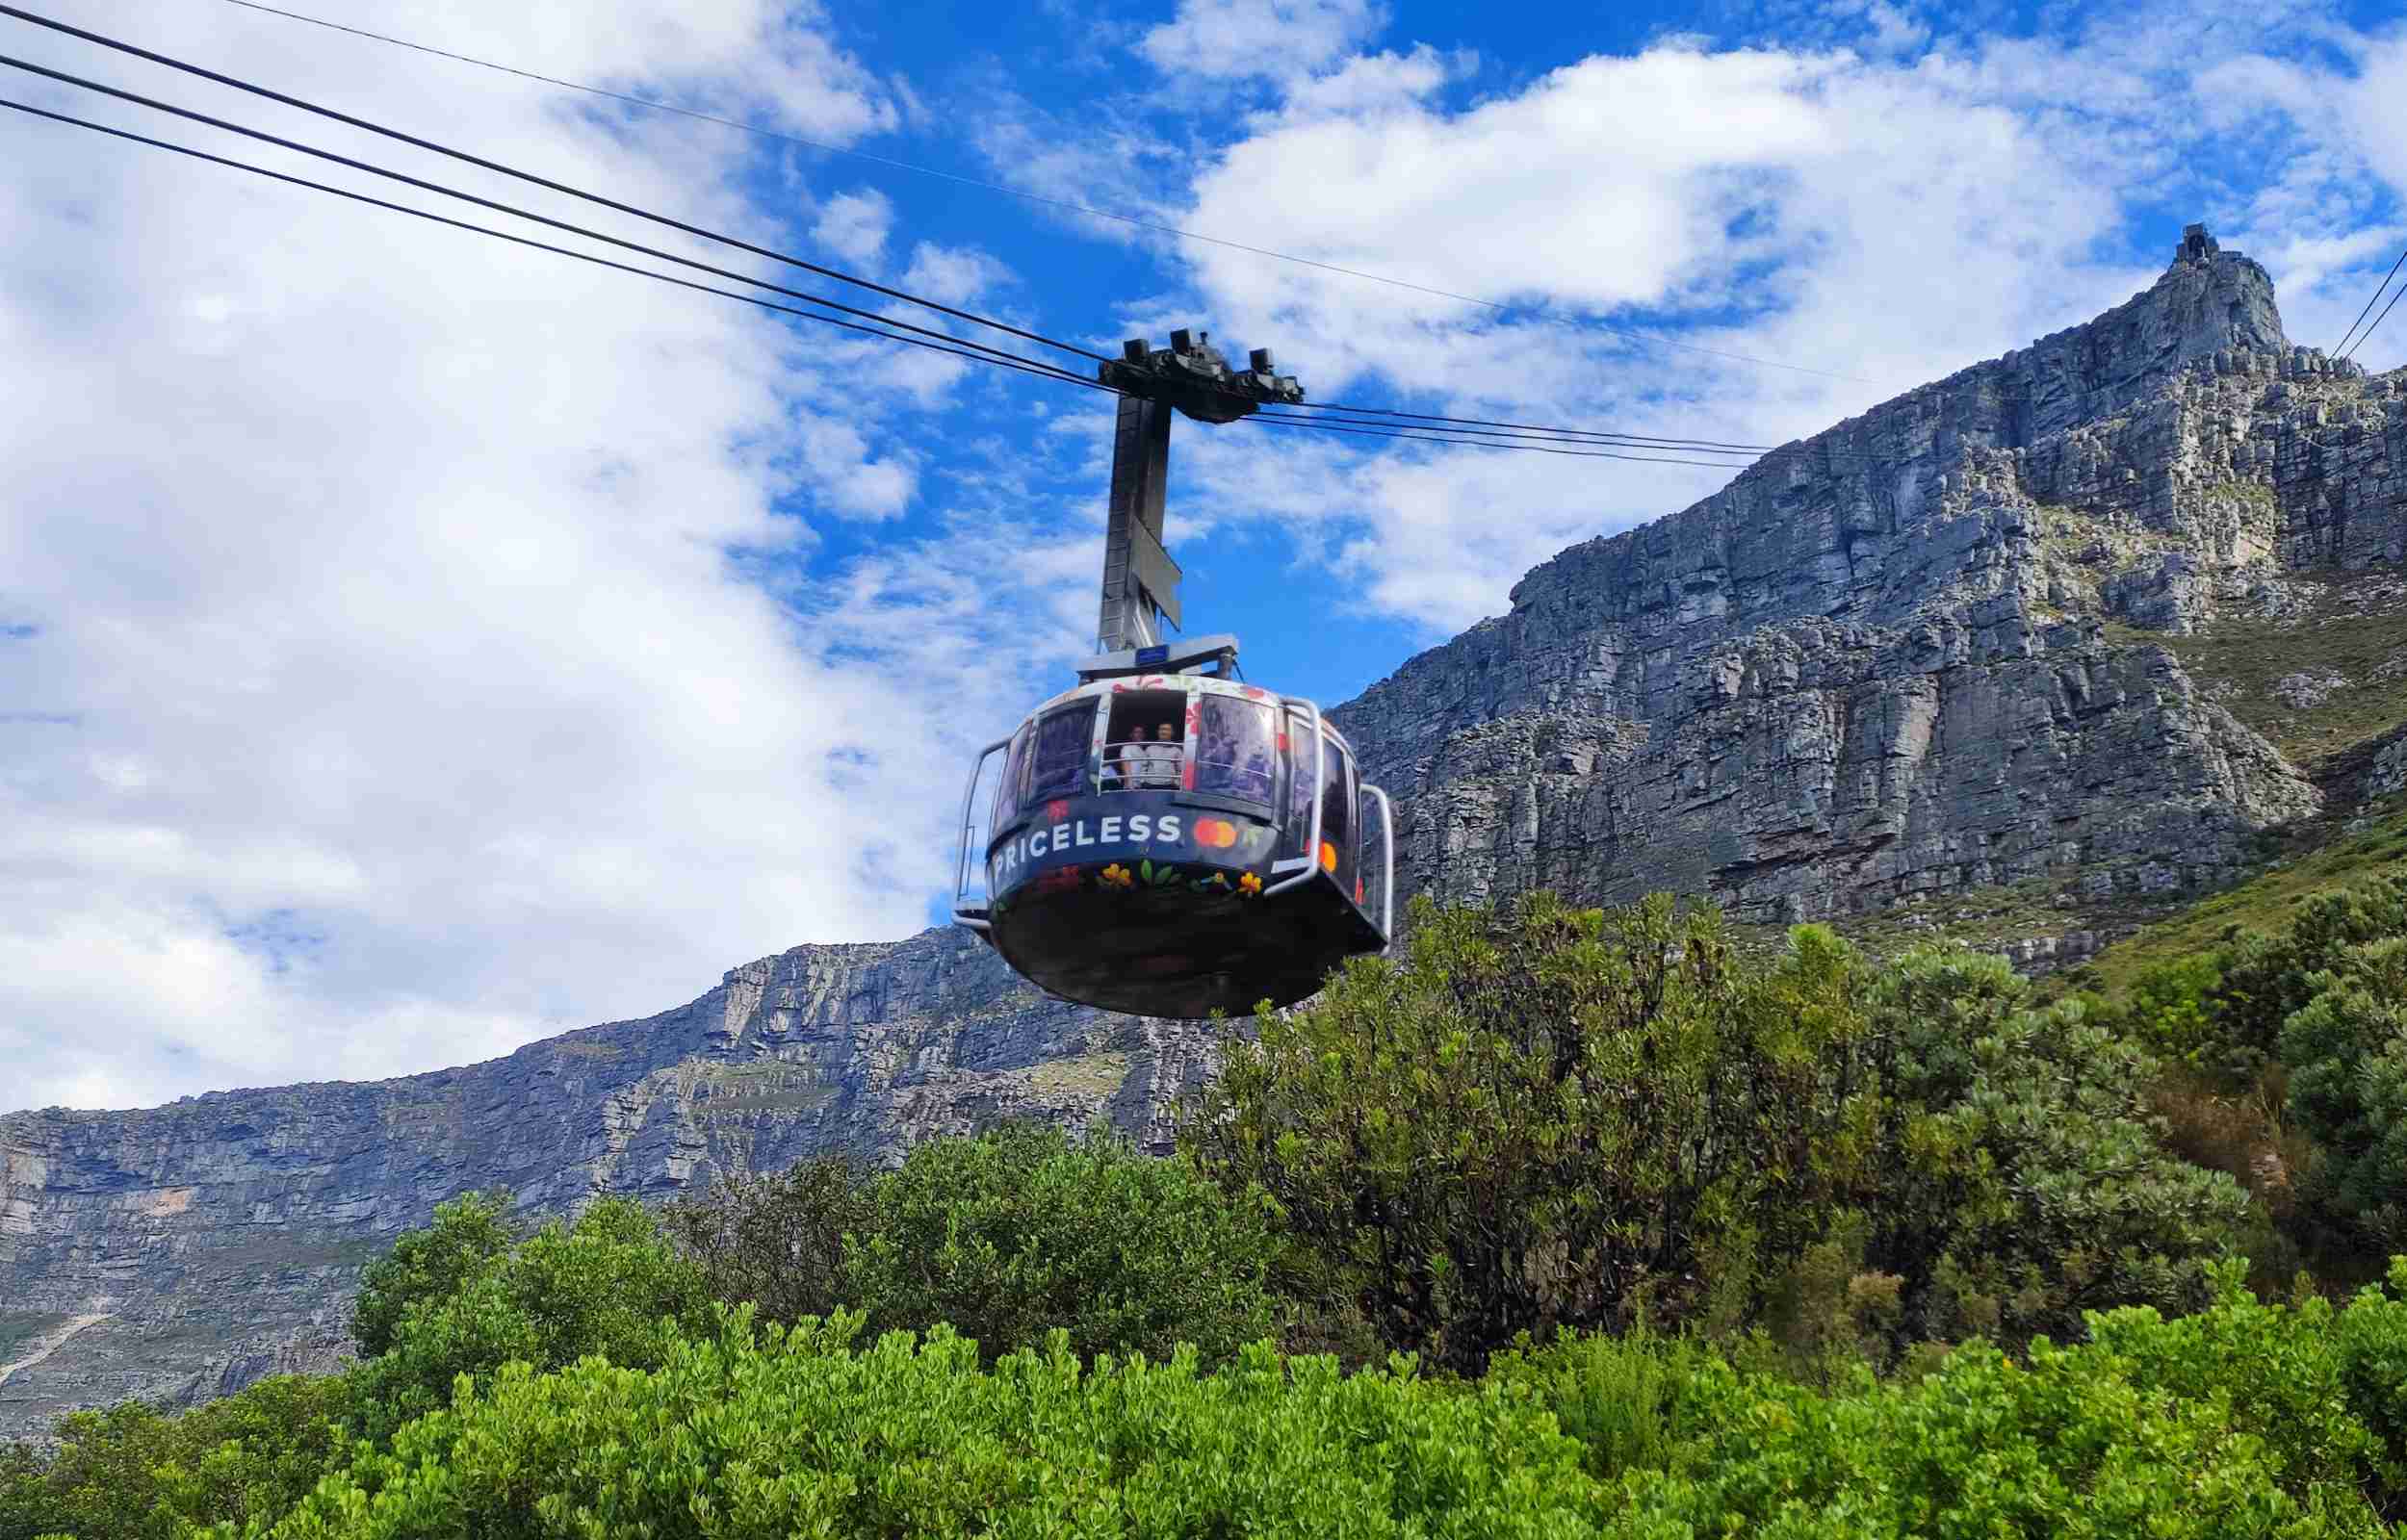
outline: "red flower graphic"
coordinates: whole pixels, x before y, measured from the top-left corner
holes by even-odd
[[[1047,805],[1046,815],[1048,821],[1058,822],[1068,818],[1070,811],[1070,804],[1065,800],[1053,800]]]
[[[1082,874],[1080,869],[1075,867],[1063,867],[1045,872],[1034,881],[1033,887],[1036,892],[1048,893],[1078,889],[1082,885]]]

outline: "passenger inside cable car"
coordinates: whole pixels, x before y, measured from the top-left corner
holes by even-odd
[[[1104,750],[1105,790],[1170,789],[1182,784],[1184,754],[1179,738],[1184,717],[1186,697],[1182,692],[1161,690],[1126,691],[1112,697]]]

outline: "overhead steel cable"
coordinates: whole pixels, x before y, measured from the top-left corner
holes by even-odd
[[[1104,356],[1076,346],[752,243],[529,172],[145,48],[1,3],[0,14],[78,38],[501,174],[705,239],[1097,362],[1107,362]]]
[[[2397,306],[2401,298],[2407,298],[2407,285],[2402,285],[2398,292],[2394,294],[2372,323],[2342,357],[2346,360],[2377,331],[2392,310]]]
[[[1316,410],[1370,414],[1439,423],[1523,429],[1541,432],[1639,439],[1668,447],[1728,449],[1767,453],[1776,447],[1697,439],[1662,438],[1640,435],[1624,435],[1611,430],[1560,427],[1428,414],[1335,402],[1304,402],[1303,407]]]
[[[1612,430],[1551,427],[1407,412],[1390,409],[1307,401],[1273,414],[1288,416],[1307,408],[1326,413],[1347,414],[1336,421],[1360,421],[1375,426],[1384,419],[1411,420],[1389,425],[1413,425],[1424,423],[1443,426],[1446,430],[1493,437],[1539,437],[1568,442],[1587,442],[1751,455],[1769,451],[1773,447],[1627,434]]]
[[[1117,395],[1099,382],[1031,360],[1020,362],[894,333],[662,273],[333,186],[2,97],[2,107],[305,189],[543,251],[858,333],[1036,376]]]
[[[2,97],[0,107],[340,198],[700,293],[712,295],[848,331],[1107,394],[1121,394],[1110,387],[1047,364],[930,342],[703,284],[367,194]],[[1311,420],[1285,422],[1256,417],[1249,420],[1331,432],[1471,447],[1740,470],[1741,465],[1594,450],[1550,449],[1520,442],[1495,442],[1442,436],[1442,431],[1355,429],[1333,422]]]
[[[1101,363],[1103,356],[1073,345],[864,278],[572,187],[494,161],[427,140],[129,43],[0,2],[0,15],[10,16],[365,130],[536,185],[830,277],[944,314]],[[916,326],[874,312],[775,285],[585,230],[581,227],[429,183],[401,178],[421,187],[613,244],[796,296],[850,314],[867,317],[930,336],[950,337],[954,334]],[[1542,428],[1536,425],[1460,419],[1333,403],[1304,403],[1308,409],[1357,411],[1439,422],[1458,422],[1473,425],[1515,428],[1586,437],[1597,430]],[[181,115],[236,132],[254,133],[207,116],[17,61],[0,61]],[[1765,448],[1698,440],[1675,440],[1600,433],[1604,443],[1635,437],[1653,446],[1698,449]],[[396,173],[262,135],[271,141],[384,175],[401,177]],[[956,337],[968,346],[982,347],[986,346]]]
[[[1509,304],[1203,233],[1171,224],[858,150],[816,141],[758,125],[540,73],[248,0],[228,0],[236,6],[574,91],[727,127],[758,137],[926,176],[1134,227],[1505,313],[1514,308]],[[1877,383],[1853,376],[1686,344],[1626,328],[1541,314],[1535,318],[1575,329],[1585,326],[1643,344],[1854,383]]]
[[[1236,420],[1260,424],[1359,436],[1369,436],[1450,445],[1459,447],[1585,457],[1599,457],[1629,461],[1697,466],[1728,472],[1744,471],[1747,466],[1737,463],[1616,452],[1612,450],[1559,449],[1519,442],[1505,443],[1436,436],[1428,432],[1353,428],[1329,423],[1296,420],[1257,414]]]
[[[1616,436],[1571,435],[1548,432],[1528,432],[1440,424],[1423,424],[1364,416],[1309,417],[1264,408],[1259,415],[1278,420],[1289,421],[1305,426],[1346,425],[1445,433],[1468,438],[1609,448],[1668,449],[1750,460],[1756,457],[1755,451],[1635,440]]]
[[[2407,266],[2407,249],[2403,249],[2400,256],[2384,278],[2341,341],[2333,349],[2334,353],[2344,358],[2350,346],[2350,339],[2356,335],[2358,327],[2380,300],[2402,266]]]
[[[71,85],[203,124],[554,228],[874,321],[1031,367],[1039,367],[1083,382],[1084,376],[988,345],[709,264],[449,187],[97,82],[0,54],[0,64]]]
[[[1005,366],[1025,372],[1043,373],[1049,377],[1068,379],[1084,386],[1101,388],[1099,383],[1054,365],[1027,358],[986,344],[899,320],[891,316],[850,305],[825,296],[787,287],[745,273],[725,269],[630,241],[494,199],[486,198],[422,178],[416,177],[351,157],[342,155],[240,124],[86,78],[0,54],[0,64],[48,79],[92,90],[96,92],[243,136],[298,153],[307,155],[440,194],[588,239],[598,241],[660,260],[672,263],[737,282],[750,285],[843,314],[855,316],[877,323],[878,327],[889,327],[915,333],[945,345],[932,350],[960,353],[967,349],[1000,362]],[[1497,424],[1521,430],[1511,434],[1504,433],[1482,435],[1488,438],[1537,438],[1544,442],[1588,443],[1611,444],[1634,448],[1688,449],[1697,453],[1721,453],[1726,450],[1739,450],[1746,447],[1723,445],[1716,441],[1657,439],[1631,435],[1609,434],[1602,430],[1583,429],[1549,429],[1531,424]],[[1317,409],[1354,412],[1411,420],[1402,425],[1410,427],[1424,424],[1440,424],[1484,423],[1488,420],[1451,419],[1433,414],[1411,413],[1389,408],[1350,406],[1343,403],[1309,403]],[[42,18],[31,16],[13,7],[0,4],[0,13],[18,16],[78,36],[87,36],[105,44],[147,58],[158,58],[163,62],[211,79],[225,79],[210,71],[200,69],[195,66],[187,66],[141,49],[85,33],[81,30],[48,22]],[[1463,439],[1452,439],[1435,436],[1430,432],[1377,432],[1366,427],[1359,430],[1366,436],[1380,436],[1421,439],[1426,442],[1467,442]],[[984,319],[927,301],[922,301],[898,290],[892,290],[880,285],[868,285],[880,292],[892,294],[911,302],[924,304],[933,309],[980,321]],[[476,165],[492,167],[514,175],[523,175],[492,162],[461,152],[443,150],[443,152]],[[1544,450],[1537,444],[1515,443],[1495,444],[1473,443],[1472,447],[1494,448],[1529,448],[1541,452],[1571,452],[1564,450]],[[815,270],[834,271],[820,269],[815,265],[784,258],[764,248],[750,246],[743,243],[732,242],[728,243],[749,250],[759,251],[780,260],[789,260]],[[249,87],[239,82],[230,82],[265,96],[281,101],[293,100],[264,88]],[[322,109],[309,108],[344,122],[358,121],[345,116]],[[1593,457],[1659,459],[1663,457],[1651,456],[1634,456],[1622,454],[1601,454]],[[724,294],[706,285],[685,284],[683,280],[669,279],[688,287],[698,288],[705,292]],[[1442,426],[1435,430],[1436,433],[1458,431],[1467,434],[1475,430],[1468,426],[1458,429]],[[1035,334],[1018,332],[1016,328],[1000,328],[1041,342],[1050,342]],[[562,248],[549,246],[542,243],[522,243],[572,255],[577,255]],[[424,211],[407,210],[401,205],[382,205],[380,200],[362,199],[405,212],[420,213]],[[378,130],[409,142],[422,142],[392,131]],[[873,330],[855,326],[854,330],[867,331],[873,335],[892,336],[891,332]],[[676,221],[646,214],[647,218],[660,218],[661,222],[687,229]],[[629,268],[614,264],[606,265],[622,267],[623,270],[643,273],[644,270]],[[538,177],[525,178],[546,186],[555,186]],[[606,199],[594,199],[613,207],[630,207],[613,203]],[[1664,463],[1714,463],[1709,461],[1684,462],[1667,459]],[[827,318],[813,316],[808,312],[790,312],[822,320]],[[180,148],[176,146],[166,146],[165,141],[142,141],[159,143],[164,147]],[[464,228],[482,230],[482,226],[463,225]],[[244,163],[228,162],[224,164],[240,167]],[[667,277],[663,274],[644,273],[649,276]],[[1293,425],[1320,425],[1312,424],[1300,423]],[[63,119],[80,124],[80,119]],[[461,221],[441,220],[457,225]],[[835,275],[851,281],[845,274]],[[308,108],[309,104],[295,102],[300,106]],[[319,186],[302,181],[301,185]],[[1083,355],[1089,357],[1100,356],[1089,353]],[[343,190],[327,189],[340,193]],[[640,215],[646,211],[633,210]],[[141,140],[141,136],[126,136]],[[1070,349],[1082,353],[1083,349]],[[429,146],[441,150],[442,146]],[[502,232],[486,232],[498,235]],[[787,307],[769,307],[779,309]]]

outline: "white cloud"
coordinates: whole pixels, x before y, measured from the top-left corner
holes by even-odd
[[[893,203],[884,193],[871,189],[839,193],[822,203],[811,231],[812,239],[854,266],[873,269],[881,257],[893,223]]]
[[[1366,0],[1181,0],[1174,19],[1147,32],[1137,44],[1140,52],[1164,73],[1210,79],[1288,78],[1325,66],[1387,25],[1385,9]]]
[[[1382,400],[1481,417],[1609,425],[1638,433],[1776,444],[2109,307],[2153,280],[2164,257],[2127,258],[2122,242],[2137,209],[2167,201],[2274,266],[2296,337],[2320,340],[2335,283],[2359,302],[2372,276],[2348,269],[2379,247],[2362,217],[2308,225],[2331,243],[2285,242],[2265,183],[2313,182],[2284,152],[2216,120],[2217,69],[2257,68],[2297,34],[2298,9],[2215,6],[2210,29],[2165,6],[2128,6],[2078,38],[1932,38],[1916,13],[1879,4],[1844,8],[1855,46],[1721,48],[1694,39],[1581,61],[1459,109],[1426,86],[1353,99],[1323,87],[1396,55],[1324,61],[1198,176],[1182,223],[1314,260],[1514,306],[1507,312],[1214,247],[1183,248],[1195,289],[1128,309],[1130,325],[1169,313],[1209,314],[1225,343],[1272,345],[1316,398]],[[1567,542],[1667,513],[1720,484],[1712,473],[1605,461],[1501,462],[1501,455],[1282,441],[1196,459],[1215,499],[1275,480],[1333,526],[1313,535],[1347,579],[1436,635],[1501,608],[1512,580]],[[2345,92],[2331,111],[2332,135],[2358,134],[2316,173],[2359,182],[2383,160],[2352,117],[2407,99],[2395,90],[2377,109]],[[1697,347],[1779,361],[1852,379],[1761,368],[1630,340],[1629,328]],[[2327,73],[2282,64],[2298,102],[2325,89]],[[2360,78],[2381,80],[2392,49],[2358,40]]]
[[[906,291],[956,306],[967,306],[992,290],[1006,285],[1012,277],[1009,269],[989,254],[972,247],[949,247],[926,241],[915,244],[911,263],[898,286]]]
[[[120,1105],[233,1085],[425,1070],[584,1023],[652,1013],[714,984],[729,965],[803,938],[882,939],[917,928],[948,862],[944,826],[962,762],[956,757],[1010,704],[1049,633],[991,590],[993,545],[1046,499],[1027,497],[999,516],[967,477],[943,509],[919,504],[915,462],[896,447],[918,406],[978,386],[841,335],[793,334],[758,312],[10,116],[0,182],[0,1105]],[[277,20],[173,6],[143,13],[143,40],[699,222],[774,229],[740,182],[753,145],[721,130],[650,122],[625,135],[558,91],[519,91],[480,80],[437,92],[414,64]],[[884,89],[824,37],[762,0],[644,7],[444,8],[426,32],[489,56],[768,114],[819,134],[851,133],[889,119]],[[797,566],[837,520],[966,509],[996,520],[961,544],[932,540],[891,583],[794,581]],[[45,62],[225,110],[195,89],[54,40],[18,40]],[[45,89],[43,104],[221,149],[199,132]],[[355,149],[355,135],[239,102],[248,121]],[[461,168],[376,144],[368,153],[442,180],[479,184]],[[944,600],[983,581],[976,609]],[[858,777],[872,766],[879,794],[864,799]]]

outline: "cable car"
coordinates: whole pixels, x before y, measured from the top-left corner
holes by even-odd
[[[1345,957],[1385,948],[1393,920],[1393,827],[1389,800],[1381,788],[1360,783],[1352,748],[1308,700],[1276,694],[1231,677],[1235,638],[1213,635],[1177,649],[1132,650],[1082,667],[1079,684],[1036,707],[1012,734],[981,751],[964,799],[954,919],[991,943],[1017,971],[1059,998],[1130,1014],[1187,1018],[1289,1004],[1313,992]],[[996,756],[1002,757],[986,808],[984,850],[974,848],[978,791]],[[1212,673],[1161,666],[1201,652],[1220,660]],[[971,861],[983,861],[982,884],[973,883]]]
[[[1178,569],[1162,544],[1172,411],[1210,424],[1231,422],[1267,404],[1297,405],[1305,395],[1293,377],[1275,373],[1267,348],[1238,372],[1200,334],[1174,330],[1167,350],[1136,338],[1099,369],[1100,382],[1120,393],[1096,655],[1077,667],[1078,685],[1036,707],[1011,735],[981,750],[964,796],[955,873],[954,920],[991,943],[1014,969],[1057,998],[1134,1014],[1188,1018],[1290,1004],[1313,992],[1347,956],[1385,949],[1392,930],[1394,830],[1387,795],[1360,782],[1353,750],[1311,702],[1244,683],[1231,634],[1162,643],[1157,623],[1179,624]],[[979,790],[999,755],[980,835]]]

